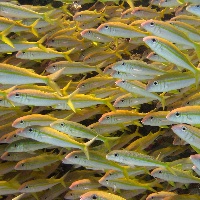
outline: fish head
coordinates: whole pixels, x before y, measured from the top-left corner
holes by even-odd
[[[24,117],[19,117],[21,118],[18,118],[15,120],[14,121],[12,124],[12,127],[17,128],[24,128],[28,126],[27,123],[23,118]]]
[[[61,120],[54,121],[54,122],[50,124],[50,128],[51,127],[59,131],[64,131],[66,126],[65,122],[63,122],[65,121],[61,119]]]
[[[154,30],[155,30],[156,26],[157,28],[156,24],[156,21],[152,19],[150,20],[148,20],[142,23],[141,26],[141,27],[150,32]]]
[[[102,117],[97,121],[101,124],[110,124],[112,120],[112,116],[108,113],[103,114]]]
[[[175,125],[171,127],[172,131],[182,139],[184,140],[185,136],[186,138],[189,133],[188,129],[186,124],[178,124],[176,125]]]
[[[14,169],[17,170],[26,170],[26,163],[22,160],[23,161],[19,161],[15,166]]]
[[[181,112],[180,108],[178,108],[173,110],[165,117],[170,121],[181,123],[184,123],[185,120],[187,120],[187,115],[184,115],[184,112]]]
[[[192,4],[186,7],[186,9],[187,11],[199,16],[200,10],[200,4],[194,4],[196,5]]]
[[[101,200],[105,198],[102,198],[98,195],[96,191],[92,191],[88,192],[80,196],[80,200],[95,200],[93,199]]]
[[[155,177],[153,178],[158,178],[162,179],[163,177],[163,176],[165,169],[163,168],[158,168],[154,169],[151,173],[151,176]]]
[[[25,193],[30,192],[35,192],[33,185],[29,183],[31,181],[29,181],[24,183],[18,188],[19,192]]]
[[[156,51],[159,47],[160,46],[159,43],[158,37],[154,36],[147,36],[143,38],[143,42],[147,44],[153,51]]]
[[[109,24],[105,23],[103,24],[101,24],[97,29],[97,31],[103,34],[108,35],[109,35],[109,34],[112,30],[112,28]]]
[[[147,125],[152,125],[152,123],[153,123],[155,119],[153,115],[149,114],[147,115],[141,120],[142,124]]]
[[[74,151],[70,153],[61,161],[65,164],[80,164],[80,160],[81,160],[84,154],[85,158],[86,159],[87,159],[84,153],[80,151]]]
[[[57,65],[56,63],[52,63],[46,67],[45,70],[46,72],[50,73],[54,73],[60,70],[60,69]]]
[[[159,80],[154,80],[156,79],[148,81],[148,84],[146,86],[146,90],[150,92],[162,92],[162,89],[164,88],[162,88]]]
[[[91,38],[93,34],[92,30],[94,29],[86,29],[84,30],[80,33],[83,38],[88,38],[89,40],[90,36]]]
[[[200,154],[193,154],[195,155],[190,155],[190,159],[193,163],[195,166],[200,166]]]
[[[21,92],[19,91],[21,90],[13,90],[15,91],[11,91],[7,96],[8,99],[14,102],[21,103],[23,100],[25,96],[26,95]]]

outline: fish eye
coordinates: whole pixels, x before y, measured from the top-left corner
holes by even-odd
[[[91,31],[89,29],[88,33],[91,34]]]
[[[10,156],[9,152],[7,155],[8,156]]]
[[[81,13],[79,16],[78,14],[78,17],[82,17]]]
[[[156,23],[152,22],[151,21],[150,26],[154,26],[154,24]]]
[[[155,117],[151,116],[150,119],[153,119]]]
[[[122,79],[122,83],[125,83],[127,81],[123,80]]]
[[[117,153],[115,153],[114,156],[117,157],[120,155]]]
[[[81,87],[85,87],[85,84],[82,84]],[[90,58],[89,57],[89,59],[90,59]]]
[[[198,7],[199,9],[200,5],[196,5],[197,9]]]
[[[118,70],[117,72],[118,76],[120,73]]]
[[[77,154],[76,156],[75,154],[74,158],[78,158]]]
[[[21,94],[17,93],[16,92],[15,97],[19,97],[20,95]]]
[[[56,70],[56,66],[55,65],[52,66],[54,70],[55,68]]]
[[[159,174],[163,173],[161,172],[163,171],[158,171]]]
[[[153,84],[154,85],[158,85],[158,81],[154,81]]]
[[[157,41],[154,37],[152,40],[153,43]]]
[[[124,67],[125,63],[125,62],[123,62],[122,64]]]
[[[17,137],[17,135],[15,135],[12,137]]]
[[[121,102],[124,102],[126,100],[122,99],[121,98]]]
[[[24,121],[22,120],[21,119],[20,124],[24,124]]]
[[[107,25],[106,24],[105,29],[108,29],[110,27]]]
[[[22,163],[21,166],[24,166],[24,163]]]
[[[27,186],[24,188],[29,188],[29,186]]]
[[[181,115],[179,114],[181,113],[177,112],[175,113],[176,117],[179,117]]]
[[[60,123],[60,126],[64,127],[64,123]]]
[[[92,199],[97,199],[98,198],[97,195],[94,194],[92,197]]]
[[[22,54],[25,54],[25,52],[22,52]]]
[[[54,39],[50,41],[52,42],[56,41],[54,40]]]
[[[29,132],[33,132],[33,129],[31,128],[28,129]]]
[[[184,125],[182,128],[182,132],[183,130],[185,132],[187,129]]]
[[[15,144],[14,147],[17,147],[17,144]]]
[[[105,118],[109,120],[111,118],[108,116]]]

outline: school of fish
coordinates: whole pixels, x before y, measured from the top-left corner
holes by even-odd
[[[130,0],[124,1],[114,0],[108,1],[80,0],[76,1],[60,0],[59,6],[53,7],[51,3],[45,6],[21,5],[15,0],[0,0],[0,147],[0,199],[13,200],[56,200],[67,199],[94,200],[200,200],[200,0]]]

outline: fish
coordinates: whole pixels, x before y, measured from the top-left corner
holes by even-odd
[[[176,65],[189,70],[193,72],[196,82],[196,87],[197,87],[199,80],[199,73],[200,73],[199,69],[194,66],[189,60],[186,55],[181,52],[175,45],[168,41],[162,38],[155,36],[146,36],[148,37],[144,37],[143,40],[149,47],[159,55],[161,56],[172,63]]]
[[[91,140],[85,143],[81,143],[68,136],[68,135],[58,131],[54,129],[49,127],[32,126],[24,128],[20,133],[17,133],[21,136],[28,138],[30,138],[37,141],[41,141],[41,140],[50,145],[54,145],[66,148],[78,148],[83,150],[87,157],[87,159],[89,159],[88,146],[92,144],[96,138],[95,136],[92,140]],[[45,138],[45,140],[42,139]]]
[[[61,93],[59,87],[54,81],[57,77],[58,78],[60,72],[58,72],[55,74],[54,74],[47,76],[43,76],[35,73],[34,71],[23,68],[18,67],[13,65],[1,63],[0,66],[1,67],[0,72],[1,79],[0,82],[4,84],[24,84],[43,83],[47,85],[48,85],[60,95],[61,95]]]
[[[174,173],[170,166],[170,164],[166,162],[162,162],[158,160],[151,156],[136,152],[136,151],[119,150],[115,150],[110,152],[106,155],[106,159],[118,162],[125,164],[129,166],[155,166],[162,167],[171,172]]]
[[[0,5],[0,14],[5,17],[15,17],[23,19],[24,18],[41,18],[50,23],[51,23],[49,16],[52,12],[53,11],[51,11],[44,13],[39,13],[24,7],[7,2],[1,2]]]
[[[85,193],[80,196],[80,200],[90,200],[95,199],[110,200],[125,200],[125,199],[117,195],[103,191],[95,190],[97,191],[90,191]]]

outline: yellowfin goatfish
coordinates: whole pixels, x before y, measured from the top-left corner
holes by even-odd
[[[24,128],[28,126],[38,125],[41,126],[49,126],[52,122],[57,120],[57,118],[55,118],[49,115],[33,114],[29,115],[27,115],[16,119],[16,120],[13,121],[12,126],[12,127],[19,128]]]
[[[75,140],[67,135],[67,134],[60,132],[54,129],[49,127],[31,126],[32,127],[28,127],[22,130],[18,133],[19,135],[24,137],[33,139],[37,141],[42,141],[46,143],[62,147],[69,148],[78,148],[84,151],[84,152],[88,159],[89,159],[88,146],[97,138],[95,137],[91,140],[85,143],[80,143]],[[44,138],[46,139],[43,139]]]
[[[107,23],[102,24],[96,29],[101,33],[110,36],[126,38],[131,38],[144,37],[148,35],[148,33],[142,31],[129,25],[119,22],[109,22]]]
[[[176,173],[174,174],[173,174],[169,171],[163,168],[155,168],[151,173],[152,176],[156,178],[162,179],[168,181],[173,184],[173,182],[186,183],[184,184],[191,183],[200,183],[200,178],[193,176],[190,172],[177,169],[178,168],[172,168],[172,170]]]
[[[63,159],[63,163],[66,164],[76,164],[81,165],[85,167],[89,167],[93,169],[105,170],[110,169],[114,169],[123,172],[124,176],[127,177],[128,177],[127,170],[130,167],[126,166],[122,166],[112,161],[107,160],[105,156],[105,154],[95,151],[89,151],[90,159],[88,160],[83,152],[79,151],[74,151],[70,153]]]
[[[114,150],[107,154],[106,157],[109,161],[110,160],[126,164],[126,165],[133,166],[135,165],[140,166],[155,166],[166,168],[168,171],[173,172],[173,171],[170,166],[170,163],[165,162],[161,162],[161,161],[155,159],[155,158],[148,155],[142,154],[135,151],[119,150]]]
[[[24,18],[41,18],[47,21],[47,22],[51,22],[49,16],[53,10],[49,12],[43,13],[39,13],[29,9],[22,6],[17,5],[7,2],[0,2],[0,13],[1,15],[9,18],[10,17],[15,17],[23,19]]]
[[[81,195],[80,198],[80,200],[91,200],[95,199],[108,200],[125,200],[125,199],[117,195],[103,191],[99,191],[100,190],[96,191],[90,191],[86,193]]]
[[[120,138],[116,137],[106,137],[99,135],[97,137],[97,133],[93,130],[79,123],[71,121],[59,119],[59,120],[56,121],[50,124],[51,127],[57,130],[65,133],[70,135],[74,137],[79,137],[84,138],[91,139],[95,137],[96,137],[96,140],[100,140],[104,142],[107,147],[107,148],[111,148],[109,146],[109,142],[115,141],[116,140]]]
[[[46,48],[45,51],[39,48],[35,47],[22,51],[18,51],[17,55],[16,53],[16,58],[32,60],[37,60],[50,59],[57,58],[61,57],[62,58],[64,57],[66,60],[71,61],[70,57],[68,56],[73,50],[72,48],[71,50],[64,52],[59,52],[54,50],[50,48]]]
[[[194,66],[182,52],[174,45],[170,42],[164,39],[154,36],[146,36],[148,37],[144,37],[143,40],[149,47],[159,55],[163,56],[162,57],[178,66],[185,68],[193,72],[196,80],[196,86],[198,85],[200,73],[200,70]]]
[[[45,190],[52,187],[53,186],[60,183],[65,187],[66,185],[65,186],[65,181],[64,181],[67,175],[66,173],[64,176],[59,179],[49,178],[51,179],[41,179],[31,180],[24,183],[18,188],[19,191],[25,193],[32,193]]]
[[[34,71],[23,68],[17,67],[16,66],[2,63],[0,65],[0,82],[4,84],[13,84],[11,85],[20,84],[28,84],[39,83],[43,83],[50,86],[53,89],[60,94],[61,94],[60,90],[58,86],[54,81],[54,80],[58,78],[60,72],[47,76],[37,75],[39,74],[34,73]]]
[[[200,16],[200,4],[194,4],[196,5],[192,4],[187,7],[186,8],[187,11],[192,13],[193,14],[198,16],[199,18]]]
[[[183,107],[177,108],[171,111],[166,117],[168,120],[175,122],[182,123],[195,124],[199,124],[200,114],[200,106],[185,106],[187,107]]]
[[[140,25],[146,30],[159,37],[161,37],[165,39],[170,41],[170,42],[179,44],[188,45],[194,48],[195,49],[198,56],[200,59],[200,44],[197,43],[193,41],[183,32],[178,29],[172,25],[168,23],[156,20],[149,20],[145,22]]]
[[[177,135],[182,139],[191,145],[199,149],[200,149],[200,129],[197,128],[186,124],[179,124],[172,126],[172,128],[173,132]]]

